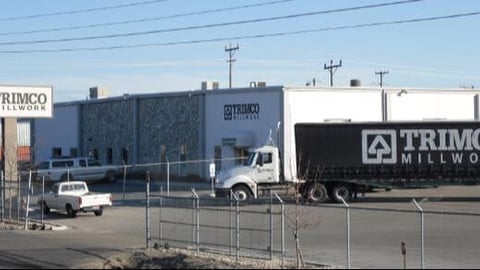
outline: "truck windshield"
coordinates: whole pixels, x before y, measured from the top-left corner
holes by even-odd
[[[248,156],[246,160],[245,160],[243,165],[246,166],[252,166],[254,164],[255,158],[257,153],[255,152],[250,152]]]

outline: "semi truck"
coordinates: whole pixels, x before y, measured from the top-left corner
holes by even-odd
[[[232,193],[240,200],[258,197],[261,189],[290,185],[295,185],[302,196],[310,202],[319,203],[331,200],[337,202],[351,200],[354,194],[376,188],[415,188],[448,185],[460,185],[477,184],[480,178],[480,123],[475,121],[416,121],[412,122],[368,122],[326,123],[298,123],[294,125],[292,136],[286,135],[284,140],[277,144],[269,143],[252,150],[243,165],[218,173],[215,196],[228,196]]]

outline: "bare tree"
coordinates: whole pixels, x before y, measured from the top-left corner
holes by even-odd
[[[293,212],[287,210],[286,220],[286,224],[292,231],[294,237],[296,250],[296,264],[297,268],[301,268],[305,267],[305,264],[303,254],[301,247],[301,239],[300,234],[302,230],[308,229],[319,225],[320,221],[320,216],[310,222],[307,221],[305,217],[306,211],[305,207],[301,206],[307,202],[305,186],[305,179],[300,182],[296,183],[293,192],[293,194],[295,201]],[[299,179],[304,179],[308,174],[308,165],[303,173],[300,171],[301,166],[299,166],[302,161],[300,155],[297,167],[298,171],[297,175]]]
[[[11,221],[12,219],[12,199],[16,194],[15,190],[13,187],[14,182],[18,181],[17,158],[16,154],[10,154],[12,153],[16,153],[16,145],[12,144],[8,144],[10,145],[5,145],[5,161],[4,159],[5,165],[5,178],[4,189],[8,188],[8,202],[9,206],[8,211],[8,216]]]

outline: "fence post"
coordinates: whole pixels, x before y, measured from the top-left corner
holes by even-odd
[[[169,193],[170,189],[170,163],[167,159],[167,196],[170,196],[170,191]]]
[[[19,174],[18,173],[17,180],[17,215],[17,222],[20,223],[21,212],[22,204],[23,204],[22,202],[21,185],[20,187],[21,182],[21,178],[20,180],[21,175]]]
[[[42,198],[41,202],[42,200],[41,207],[41,225],[43,229],[44,227],[44,204],[45,206],[44,200],[44,196],[45,188],[44,190],[45,183],[45,179],[44,181],[45,177],[43,175],[42,178]]]
[[[1,198],[1,222],[5,221],[4,220],[4,213],[5,203],[4,196],[5,192],[4,173],[2,170],[0,173],[0,178],[1,184],[0,182],[1,188],[0,194]]]
[[[159,245],[162,246],[163,244],[163,240],[162,242],[163,236],[163,231],[162,220],[162,216],[163,198],[163,186],[161,186],[160,189],[159,206],[160,204],[159,211]]]
[[[270,252],[269,257],[270,255],[270,260],[273,260],[273,223],[273,192],[271,188],[270,190],[270,206],[269,210],[270,214],[270,246],[269,248]]]
[[[149,248],[150,248],[150,171],[146,171],[146,180],[145,178],[146,184],[146,247]]]
[[[27,230],[28,230],[28,218],[29,210],[28,212],[30,201],[30,194],[31,184],[32,172],[30,169],[29,174],[28,186],[27,197],[26,207],[25,218],[25,225],[24,229]]]
[[[125,201],[126,183],[126,179],[127,167],[125,163],[124,162],[123,178],[123,201]]]
[[[420,213],[421,223],[421,269],[425,269],[424,266],[424,211],[422,207],[417,203],[415,199],[412,199],[412,201]]]
[[[281,199],[277,193],[275,193],[276,198],[280,201],[281,205],[281,245],[282,263],[282,269],[284,269],[285,246],[284,223],[285,225],[285,208],[283,200]]]
[[[192,232],[193,236],[193,242],[195,243],[196,249],[196,255],[198,255],[199,251],[199,197],[194,188],[192,188],[193,197],[193,220],[192,220],[194,224]]]
[[[342,197],[339,197],[342,202],[346,208],[346,212],[347,232],[347,269],[350,269],[351,267],[351,263],[350,258],[351,260],[350,253],[350,232],[351,234],[350,227],[350,210],[349,206],[346,202]]]
[[[232,233],[233,229],[233,223],[232,219],[233,219],[232,215],[233,211],[233,200],[232,200],[234,197],[233,192],[234,191],[230,190],[230,195],[229,200],[230,204],[229,213],[229,250],[230,256],[232,255],[233,239]]]
[[[236,263],[238,263],[239,256],[240,242],[240,227],[239,229],[240,223],[240,215],[239,200],[235,193],[231,192],[232,197],[236,200]]]

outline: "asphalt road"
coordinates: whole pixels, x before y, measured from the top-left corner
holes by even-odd
[[[416,209],[412,201],[414,197],[425,210],[443,212],[425,214],[424,219],[425,228],[424,247],[424,263],[427,268],[477,268],[480,263],[480,186],[465,186],[461,187],[442,187],[430,189],[380,191],[367,194],[351,204],[351,222],[350,263],[353,268],[402,268],[404,263],[400,247],[403,241],[407,246],[406,260],[408,268],[419,268],[421,264],[421,221],[419,213],[407,213],[402,211]],[[38,230],[22,231],[7,230],[0,231],[0,268],[22,269],[27,268],[70,268],[92,259],[106,259],[116,251],[145,247],[145,184],[140,181],[128,181],[123,194],[123,183],[119,181],[115,184],[96,184],[90,186],[91,190],[101,192],[111,192],[114,196],[114,205],[106,209],[102,217],[96,217],[91,213],[81,213],[74,219],[66,217],[63,213],[55,213],[45,216],[45,222],[65,226],[65,230],[45,231]],[[327,204],[320,207],[307,207],[301,219],[314,226],[305,226],[301,231],[301,244],[305,259],[345,268],[347,264],[346,210],[339,205]],[[171,195],[191,196],[193,186],[201,196],[208,196],[210,189],[209,183],[201,183],[193,185],[189,183],[170,184]],[[288,255],[294,256],[295,248],[291,230],[286,228],[286,250]],[[152,183],[151,192],[160,192],[161,188],[166,192],[166,184]],[[40,219],[39,208],[33,205],[30,218]],[[378,209],[392,209],[398,211],[368,210],[373,208]],[[469,215],[452,215],[458,212],[466,213]],[[287,205],[287,212],[292,209],[293,205]],[[202,235],[202,239],[208,242],[207,235]],[[274,244],[278,248],[278,238]],[[256,239],[249,239],[253,244]]]

